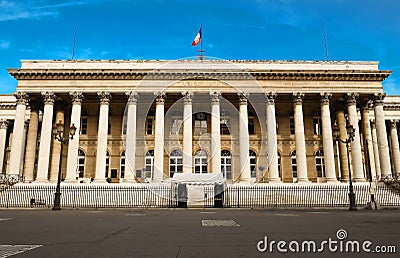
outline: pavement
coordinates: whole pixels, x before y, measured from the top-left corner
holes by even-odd
[[[87,209],[54,211],[46,209],[0,209],[0,258],[12,256],[17,257],[207,257],[365,257],[399,257],[400,249],[400,210],[360,210],[353,212],[345,210],[276,210],[254,209],[142,209],[91,210]],[[383,250],[387,253],[376,253]],[[315,243],[315,248],[311,242]]]

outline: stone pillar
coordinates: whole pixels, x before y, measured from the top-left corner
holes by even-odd
[[[27,138],[26,149],[25,159],[24,172],[24,177],[26,182],[32,182],[34,179],[35,161],[36,157],[37,143],[38,134],[39,118],[39,103],[31,101],[31,105],[29,125]]]
[[[106,167],[107,140],[108,134],[108,127],[109,107],[109,103],[111,100],[111,96],[110,92],[97,92],[100,100],[99,122],[98,127],[97,146],[96,161],[96,168],[95,177],[93,183],[106,183],[105,173]]]
[[[354,140],[350,143],[351,149],[352,166],[353,170],[352,176],[353,181],[357,182],[361,182],[365,181],[365,177],[363,171],[363,165],[361,145],[360,138],[360,134],[357,111],[356,103],[357,103],[358,93],[348,93],[346,96],[348,113],[349,117],[349,122],[354,128],[354,134],[355,132]]]
[[[62,143],[57,140],[53,140],[52,145],[51,161],[50,166],[50,172],[49,181],[52,182],[57,182],[58,174],[59,169],[60,171],[61,154],[62,147],[61,145]],[[55,119],[55,124],[62,122],[64,125],[65,109],[65,103],[59,102],[60,103],[56,103],[55,108],[56,112]],[[68,138],[69,134],[67,134],[69,133],[64,131],[64,138]]]
[[[337,183],[337,180],[335,168],[334,150],[333,146],[332,129],[330,114],[329,101],[332,95],[328,93],[323,93],[325,94],[321,94],[321,117],[322,127],[323,149],[324,153],[325,171],[326,179],[328,183]]]
[[[4,166],[4,160],[6,144],[6,138],[7,134],[8,122],[7,120],[0,120],[0,172],[2,175]]]
[[[390,157],[388,143],[387,136],[383,106],[383,101],[386,95],[386,94],[382,93],[374,94],[374,104],[375,120],[377,135],[378,146],[380,162],[381,172],[381,177],[384,178],[388,177],[392,177],[391,168]]]
[[[379,180],[381,179],[381,170],[380,165],[379,150],[377,138],[376,126],[374,121],[371,121],[372,139],[373,146],[374,160],[375,165],[376,179]]]
[[[342,181],[348,181],[349,179],[349,171],[348,162],[347,149],[346,144],[340,141],[336,141],[338,142],[339,150],[339,157],[341,176]],[[345,115],[343,110],[337,110],[336,113],[337,124],[339,128],[339,135],[340,139],[345,140],[347,136],[346,127],[346,120]]]
[[[123,181],[125,183],[135,183],[136,157],[136,144],[137,116],[137,107],[138,93],[134,92],[127,92],[126,94],[128,98],[127,105],[127,126],[126,131],[125,154],[125,173]]]
[[[24,132],[25,120],[26,105],[28,101],[28,95],[24,92],[15,92],[14,95],[17,101],[16,112],[13,131],[13,139],[11,143],[10,164],[8,174],[16,175],[20,175],[20,167],[22,156],[23,136]]]
[[[183,92],[182,94],[184,97],[183,123],[183,144],[182,142],[183,148],[183,173],[192,173],[192,118],[192,107],[193,93],[191,92]]]
[[[219,99],[221,94],[218,92],[210,92],[211,98],[211,156],[212,172],[217,173],[221,172],[221,148],[220,117],[220,99]]]
[[[53,113],[54,103],[56,96],[53,92],[43,92],[42,96],[44,100],[44,108],[42,124],[40,140],[39,153],[38,158],[37,177],[35,182],[40,183],[48,182],[49,167],[51,142],[52,138],[53,118]]]
[[[266,103],[267,133],[267,170],[269,173],[269,183],[280,183],[282,182],[279,176],[278,166],[277,145],[276,123],[275,104],[276,94],[273,92],[271,92],[266,94],[267,99]]]
[[[25,155],[26,146],[27,134],[29,123],[29,121],[25,121],[24,127],[23,138],[22,143],[23,141],[22,147],[20,167],[20,175],[19,173],[20,178],[23,178]]]
[[[296,157],[297,167],[298,183],[309,183],[307,170],[306,157],[306,149],[305,138],[304,125],[302,105],[304,94],[300,93],[293,94],[294,110],[295,134]]]
[[[241,93],[243,94],[239,94],[239,134],[240,156],[240,172],[241,174],[240,181],[250,182],[251,176],[250,166],[249,151],[249,142],[248,121],[248,117],[247,100],[248,94]]]
[[[400,174],[400,157],[399,142],[397,130],[397,121],[393,120],[391,120],[390,123],[390,133],[391,145],[394,169],[394,175],[396,175],[396,176]]]
[[[73,139],[69,138],[68,148],[67,163],[65,183],[76,183],[78,175],[77,176],[78,170],[78,154],[79,144],[80,132],[81,114],[81,110],[82,102],[84,98],[82,92],[70,92],[69,94],[71,98],[72,104],[71,117],[70,122],[72,126],[73,123],[76,128],[76,132]]]
[[[156,99],[155,127],[154,148],[154,169],[153,182],[161,182],[164,176],[163,172],[164,160],[164,106],[166,96],[165,93],[158,93]]]
[[[364,152],[364,156],[366,161],[366,165],[367,169],[369,169],[370,173],[371,174],[367,176],[371,176],[372,180],[374,180],[376,176],[375,163],[374,157],[373,144],[371,134],[371,130],[369,116],[369,102],[368,102],[363,106],[362,111],[362,122],[363,128]]]

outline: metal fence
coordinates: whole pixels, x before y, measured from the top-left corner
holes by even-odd
[[[261,208],[268,208],[279,207],[283,208],[298,207],[347,207],[349,204],[347,184],[330,185],[326,184],[314,184],[306,185],[286,184],[276,185],[263,184],[259,185],[229,185],[224,188],[223,195],[217,197],[214,185],[206,185],[201,188],[187,188],[188,199],[186,197],[188,207],[204,207]],[[178,185],[153,185],[149,184],[125,185],[111,184],[107,185],[61,185],[61,208],[145,208],[150,207],[161,208],[178,207]],[[9,187],[5,190],[0,192],[0,207],[52,207],[56,185],[17,184]],[[376,189],[375,200],[382,206],[400,206],[400,193],[383,184],[379,184]],[[364,206],[370,201],[369,184],[365,183],[356,183],[354,187],[357,205]],[[221,200],[221,206],[216,206],[217,200]]]
[[[347,184],[333,185],[322,184],[320,185],[312,184],[310,185],[274,185],[244,186],[235,186],[227,187],[224,192],[224,207],[249,208],[284,207],[346,207],[350,204],[348,195],[349,189]],[[382,206],[400,206],[400,195],[383,184],[376,187],[375,200]],[[354,184],[354,191],[356,195],[356,203],[360,206],[365,206],[370,200],[369,184]]]
[[[176,186],[164,185],[140,185],[136,186],[114,185],[61,185],[61,207],[76,208],[130,208],[139,207],[143,208],[154,207],[165,208],[177,206],[176,196],[177,192]],[[7,190],[0,193],[0,207],[52,207],[56,185],[22,185],[24,184],[11,187]]]

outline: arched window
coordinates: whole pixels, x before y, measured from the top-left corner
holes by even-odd
[[[79,178],[83,178],[84,177],[85,163],[85,154],[80,148],[78,151],[78,176]]]
[[[319,150],[316,152],[315,159],[316,165],[317,177],[325,177],[325,172],[324,159],[324,155],[323,150]]]
[[[124,178],[125,174],[125,152],[122,152],[120,159],[120,178]]]
[[[221,153],[221,172],[222,172],[225,179],[232,179],[232,162],[231,152],[227,150],[222,150]]]
[[[146,153],[145,162],[145,177],[153,179],[154,163],[154,150],[150,150]]]
[[[205,151],[201,150],[200,150],[196,152],[194,156],[194,163],[195,173],[207,173],[207,154]]]
[[[107,178],[109,177],[108,173],[109,175],[108,171],[109,173],[109,153],[107,150],[106,155],[106,164],[105,173],[105,177]]]
[[[182,173],[183,165],[182,157],[182,153],[181,150],[173,150],[170,155],[170,177],[172,178],[175,172],[176,173]]]
[[[292,167],[292,171],[293,179],[297,179],[297,168],[296,155],[296,151],[293,151],[291,155]]]
[[[257,159],[256,154],[253,150],[249,150],[249,154],[250,166],[251,176],[252,178],[256,178],[257,171],[256,170]]]
[[[281,179],[282,174],[281,176],[281,155],[279,151],[277,152],[278,164],[278,174]]]

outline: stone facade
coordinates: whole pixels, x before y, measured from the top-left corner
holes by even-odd
[[[400,174],[399,141],[400,97],[383,94],[382,82],[392,72],[379,70],[376,62],[251,61],[196,60],[162,61],[141,60],[133,61],[22,61],[21,68],[8,70],[19,81],[15,95],[0,95],[0,152],[3,173],[21,175],[26,182],[55,182],[59,167],[65,182],[117,183],[158,182],[167,180],[175,173],[223,173],[227,182],[309,183],[314,182],[334,183],[348,180],[347,148],[332,136],[334,127],[338,125],[342,140],[346,137],[346,120],[352,123],[356,130],[355,141],[351,143],[351,170],[354,181],[364,181],[370,177],[381,178]],[[52,126],[61,121],[64,125],[64,136],[67,136],[71,123],[77,127],[77,134],[61,147],[52,137]]]

